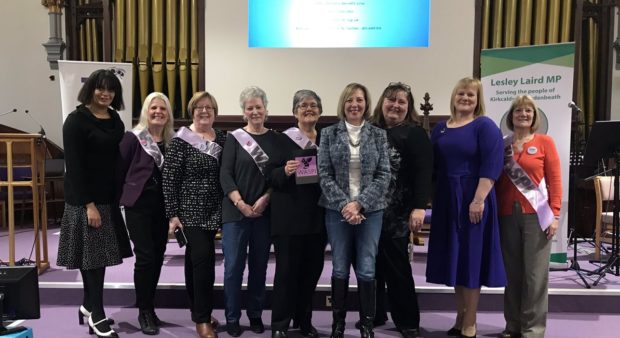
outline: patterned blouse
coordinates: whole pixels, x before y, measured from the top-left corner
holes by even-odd
[[[222,201],[223,195],[219,179],[220,163],[212,157],[199,151],[181,138],[175,137],[171,142],[166,154],[163,171],[163,189],[165,200],[167,218],[179,217],[181,223],[186,227],[200,227],[210,230],[217,230],[221,227],[222,211]],[[216,134],[215,142],[223,147],[227,136],[223,131],[215,130]]]

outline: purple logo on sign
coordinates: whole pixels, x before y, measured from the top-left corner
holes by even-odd
[[[317,161],[316,156],[305,156],[303,157],[298,157],[294,158],[302,164],[297,168],[296,174],[298,177],[313,176],[318,175],[317,166]]]

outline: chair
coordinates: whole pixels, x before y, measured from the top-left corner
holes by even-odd
[[[595,235],[595,245],[594,260],[600,260],[600,255],[602,242],[611,243],[613,236],[613,212],[608,210],[613,210],[614,186],[614,176],[597,176],[594,180],[594,186],[596,201]]]

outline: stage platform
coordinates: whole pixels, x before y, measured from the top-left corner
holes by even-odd
[[[576,272],[570,270],[550,271],[550,308],[548,337],[582,337],[584,332],[600,337],[616,337],[609,332],[620,332],[620,278],[610,273],[602,278],[599,285],[586,289]],[[53,228],[48,232],[50,269],[40,275],[41,319],[28,321],[20,324],[35,328],[35,337],[88,337],[87,328],[77,326],[75,313],[82,300],[80,273],[74,270],[64,270],[56,265],[58,238],[58,229]],[[175,242],[169,242],[156,300],[158,313],[166,323],[159,337],[193,337],[193,325],[189,319],[183,272],[184,249],[180,249]],[[415,246],[413,271],[422,312],[422,323],[424,337],[444,337],[444,331],[450,327],[454,319],[453,288],[426,283],[424,274],[426,266],[426,246]],[[105,294],[105,303],[108,314],[115,319],[122,336],[142,337],[136,318],[135,299],[133,287],[133,258],[129,258],[121,265],[108,268],[106,273]],[[502,314],[503,288],[483,288],[478,323],[480,337],[495,337],[502,331],[504,323]],[[331,264],[330,255],[327,249],[324,268],[315,297],[315,324],[322,335],[329,336],[331,321],[328,303],[329,299]],[[223,256],[218,242],[217,248],[215,293],[216,317],[223,322]],[[17,258],[30,258],[34,236],[31,229],[24,228],[16,230]],[[598,265],[588,262],[594,248],[588,243],[579,243],[578,248],[578,263],[585,269],[594,269]],[[376,329],[377,337],[400,337],[392,323],[388,322],[386,326]],[[0,258],[8,257],[8,236],[6,228],[1,228],[0,235]],[[360,334],[352,327],[357,319],[357,312],[350,312],[347,318],[347,337],[355,337]],[[257,335],[246,329],[242,337],[269,337],[270,314],[268,310],[262,315],[268,330],[263,335]],[[354,311],[357,307],[356,282],[352,272],[349,307]],[[272,288],[275,263],[272,255],[269,263],[266,284],[269,293]],[[597,276],[586,276],[586,280],[591,284]],[[245,313],[242,317],[242,325],[248,325]],[[292,330],[291,337],[301,337]],[[225,332],[220,332],[220,337],[226,337]]]

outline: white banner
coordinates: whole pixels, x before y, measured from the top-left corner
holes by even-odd
[[[571,111],[567,104],[572,101],[574,62],[574,43],[482,50],[481,57],[482,82],[484,89],[486,112],[500,127],[504,135],[510,132],[506,125],[506,117],[512,100],[518,95],[529,95],[533,97],[539,109],[541,121],[538,133],[547,134],[554,139],[560,158],[561,166],[563,194],[559,229],[553,241],[551,252],[551,262],[562,264],[567,263],[567,237],[570,151]]]
[[[81,61],[73,61],[59,60],[59,77],[62,107],[62,119],[63,123],[67,116],[80,104],[77,99],[79,91],[87,78],[95,71],[101,69],[107,69],[111,70],[116,74],[120,81],[123,89],[123,98],[126,109],[118,112],[125,126],[126,131],[132,129],[132,114],[133,100],[132,89],[133,79],[132,64],[126,63],[93,62]]]

